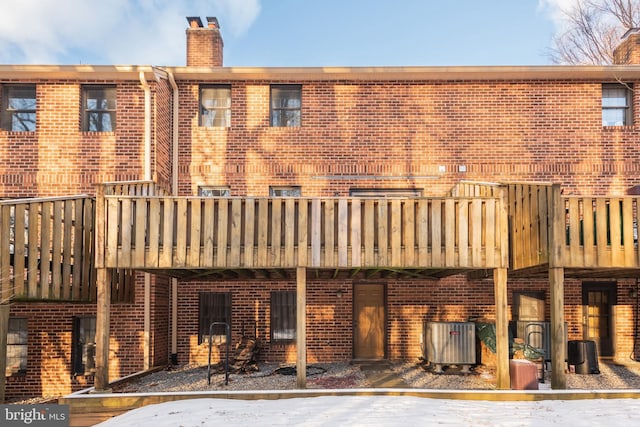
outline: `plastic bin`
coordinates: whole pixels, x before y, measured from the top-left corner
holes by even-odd
[[[596,343],[594,341],[586,340],[573,340],[568,342],[568,364],[575,366],[575,374],[600,374],[599,368]]]

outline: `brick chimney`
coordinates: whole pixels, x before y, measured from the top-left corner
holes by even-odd
[[[220,34],[218,20],[214,17],[207,17],[208,27],[204,28],[200,17],[186,17],[189,25],[186,31],[187,50],[186,65],[198,67],[221,67],[223,64],[223,41]]]
[[[640,28],[631,28],[623,35],[621,43],[614,49],[613,56],[613,63],[616,65],[640,65]]]

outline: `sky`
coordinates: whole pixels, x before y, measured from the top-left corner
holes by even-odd
[[[101,427],[136,426],[140,427],[245,426],[367,426],[395,426],[399,427],[429,425],[462,426],[526,426],[530,427],[567,426],[577,427],[586,426],[626,427],[640,424],[640,399],[603,399],[502,402],[433,399],[405,396],[322,396],[322,397],[251,401],[216,399],[198,399],[177,401],[142,407],[101,423]]]
[[[0,0],[0,64],[103,65],[138,65],[181,66],[185,65],[185,33],[188,16],[217,17],[219,21],[224,42],[224,66],[434,66],[461,65],[542,65],[550,63],[547,51],[553,34],[562,29],[560,8],[573,0],[213,0]]]

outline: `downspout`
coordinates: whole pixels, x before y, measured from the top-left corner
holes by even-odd
[[[139,72],[140,82],[144,92],[144,180],[151,181],[151,91],[143,71]],[[149,273],[144,273],[144,309],[143,354],[143,369],[148,370],[151,366],[150,360],[151,350],[151,335],[150,331],[151,325],[150,313],[151,295],[151,278]]]
[[[168,78],[173,91],[172,122],[172,193],[175,197],[179,194],[178,187],[178,150],[179,128],[179,92],[172,72],[168,72]],[[171,282],[171,329],[170,333],[171,351],[170,359],[172,364],[177,365],[177,321],[178,305],[177,301],[178,293],[178,280],[172,277]]]
[[[141,85],[144,91],[144,168],[144,180],[151,181],[151,108],[151,91],[144,74],[142,71],[139,73]]]

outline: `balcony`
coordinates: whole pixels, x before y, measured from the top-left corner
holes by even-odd
[[[177,270],[206,270],[229,271],[231,275],[243,274],[241,270],[278,270],[302,267],[325,270],[405,272],[410,275],[444,275],[467,270],[507,267],[507,242],[506,213],[501,210],[500,197],[396,198],[217,198],[153,196],[136,194],[145,190],[105,186],[103,202],[99,206],[96,254],[97,267],[172,271],[172,275],[185,276]]]

